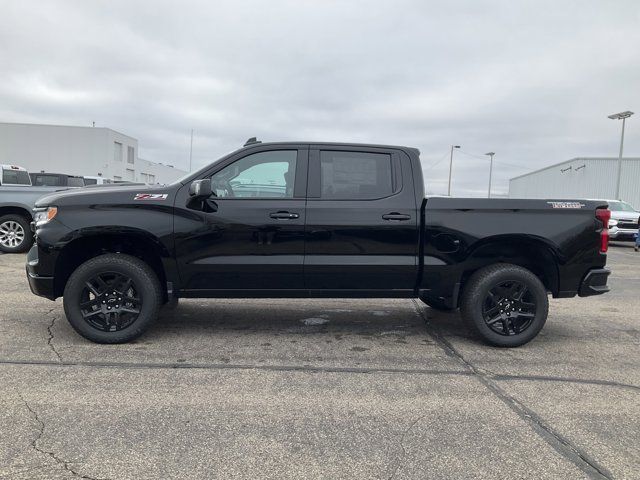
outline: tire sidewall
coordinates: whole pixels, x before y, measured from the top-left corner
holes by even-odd
[[[7,253],[21,253],[26,251],[30,248],[33,241],[33,235],[30,228],[30,221],[20,215],[14,214],[10,214],[0,217],[0,224],[10,221],[14,221],[20,224],[24,231],[24,240],[16,247],[7,247],[0,244],[0,251]]]
[[[75,270],[66,284],[63,296],[63,301],[66,317],[73,328],[82,336],[97,343],[123,343],[138,337],[157,318],[160,302],[160,296],[158,280],[155,275],[146,264],[134,257],[120,254],[108,254],[89,260]],[[114,272],[129,276],[132,280],[137,294],[141,300],[141,310],[139,316],[132,324],[121,330],[113,332],[105,332],[93,327],[84,320],[79,306],[81,294],[85,286],[85,282],[101,272]]]
[[[472,325],[485,340],[494,346],[503,347],[515,347],[527,343],[536,337],[545,324],[548,313],[548,298],[546,290],[541,281],[531,272],[521,267],[506,265],[502,269],[498,269],[488,272],[484,275],[480,271],[467,301],[465,307],[467,319],[471,320]],[[522,333],[510,336],[505,336],[493,331],[485,322],[482,313],[483,305],[490,289],[501,283],[509,281],[518,281],[524,283],[535,298],[536,306],[536,313],[531,325]]]

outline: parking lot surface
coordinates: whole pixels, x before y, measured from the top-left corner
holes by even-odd
[[[640,257],[628,243],[611,247],[609,258],[611,293],[599,297],[552,300],[549,319],[541,334],[532,343],[516,349],[495,349],[478,342],[463,326],[457,313],[439,313],[420,303],[407,300],[185,300],[174,310],[165,310],[157,324],[135,343],[123,345],[95,345],[75,334],[64,317],[61,299],[51,302],[31,295],[24,275],[24,255],[0,255],[0,478],[30,479],[285,478],[640,478]]]

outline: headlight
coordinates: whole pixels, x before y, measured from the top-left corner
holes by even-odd
[[[36,227],[43,225],[47,223],[54,218],[57,214],[57,207],[43,207],[39,208],[36,208],[34,212],[34,220]]]
[[[614,219],[610,219],[609,222],[609,228],[613,227],[618,225],[618,220]]]

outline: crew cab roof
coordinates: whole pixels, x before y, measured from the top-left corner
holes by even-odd
[[[240,149],[249,148],[253,148],[257,146],[267,146],[290,145],[299,145],[326,146],[363,147],[384,148],[391,149],[410,150],[419,153],[419,148],[398,145],[380,144],[359,143],[349,142],[330,142],[308,141],[279,141],[277,142],[256,142],[248,144]]]
[[[24,168],[16,165],[6,164],[0,164],[0,168],[4,170],[26,171],[28,171]]]

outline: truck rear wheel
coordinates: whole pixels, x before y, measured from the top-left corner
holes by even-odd
[[[476,271],[469,279],[464,288],[461,303],[461,315],[466,324],[489,344],[500,347],[516,347],[528,343],[538,334],[545,324],[548,313],[548,302],[547,291],[539,278],[527,269],[511,264],[494,264]]]
[[[82,336],[96,343],[124,343],[139,337],[157,317],[162,299],[161,288],[156,274],[145,262],[135,257],[122,254],[104,254],[81,264],[71,275],[64,290],[63,301],[65,313],[72,327]]]
[[[18,253],[27,251],[30,248],[33,241],[33,235],[30,229],[29,220],[20,215],[14,214],[0,216],[0,251],[8,253]]]

